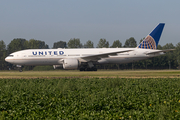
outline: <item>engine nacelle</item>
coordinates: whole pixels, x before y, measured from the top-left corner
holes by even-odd
[[[80,65],[78,60],[73,58],[68,58],[70,59],[64,59],[63,64],[63,68],[66,69],[78,69],[79,64]]]

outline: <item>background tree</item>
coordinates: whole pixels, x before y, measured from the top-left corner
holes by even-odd
[[[82,48],[83,47],[81,43],[79,38],[72,38],[74,39],[70,39],[68,43],[68,48]]]
[[[46,45],[44,41],[37,40],[33,39],[30,39],[28,42],[28,48],[31,49],[49,49],[49,46],[47,44]]]
[[[66,42],[62,41],[58,41],[60,42],[55,42],[53,46],[53,48],[67,48],[67,46]]]
[[[100,39],[99,44],[98,42],[97,48],[101,48],[106,47],[104,48],[109,48],[109,42],[105,40],[107,39]]]
[[[163,48],[163,46],[159,45],[157,47],[158,50],[162,50]]]
[[[84,45],[84,48],[94,48],[94,43],[92,41],[88,40]]]
[[[175,47],[172,43],[168,43],[161,48],[163,49],[174,49]]]
[[[180,66],[180,41],[176,46],[175,54],[177,58],[178,65]],[[180,67],[179,66],[179,68],[180,68]]]
[[[169,64],[169,69],[174,68],[176,68],[178,66],[176,54],[174,53],[177,51],[170,51],[172,52],[168,52],[164,55],[166,59],[168,66]],[[175,49],[175,47],[172,43],[168,43],[161,48],[163,49]]]
[[[23,50],[28,48],[28,41],[25,39],[19,38],[15,38],[17,39],[14,39],[8,44],[7,49],[9,54],[16,51]]]
[[[3,40],[1,40],[0,43],[0,51],[5,50],[6,50],[6,46]]]
[[[133,47],[131,48],[136,47],[137,47],[137,45],[136,40],[132,37],[128,39],[125,41],[125,43],[124,47],[131,47],[129,48]]]
[[[3,40],[1,40],[0,43],[0,70],[7,69],[7,62],[5,62],[5,58],[7,55],[6,46]]]
[[[121,48],[122,47],[122,43],[118,40],[115,40],[112,45],[111,48],[118,48],[116,47]]]

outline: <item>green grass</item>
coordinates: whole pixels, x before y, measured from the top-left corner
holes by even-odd
[[[0,78],[43,78],[50,78],[54,77],[58,78],[67,77],[74,77],[78,78],[85,77],[94,77],[105,78],[109,77],[114,78],[118,77],[125,78],[144,78],[142,77],[148,78],[146,77],[155,78],[179,78],[180,76],[180,70],[122,70],[116,71],[118,70],[108,71],[99,71],[95,72],[91,71],[87,72],[81,72],[77,70],[55,70],[53,71],[25,71],[21,72],[15,71],[4,71],[0,72]]]
[[[65,78],[61,79],[0,79],[0,119],[109,119],[176,119],[180,119],[180,78],[140,78],[136,79],[128,78],[88,78],[84,79],[82,78],[78,78],[68,79]]]

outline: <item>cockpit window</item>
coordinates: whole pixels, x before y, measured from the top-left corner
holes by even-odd
[[[14,57],[14,55],[10,55],[7,57]]]

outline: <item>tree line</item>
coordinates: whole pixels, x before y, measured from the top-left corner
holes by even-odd
[[[174,46],[172,43],[167,43],[167,44],[163,46],[159,45],[158,46],[157,48],[161,50],[168,49],[175,49],[174,51],[170,52],[168,52],[164,55],[136,62],[125,64],[115,64],[101,65],[95,66],[99,69],[176,69],[179,67],[180,63],[180,42]],[[17,39],[13,39],[7,46],[3,40],[0,41],[0,70],[6,70],[10,68],[14,68],[12,64],[8,63],[4,60],[6,56],[7,56],[11,53],[21,50],[28,49],[49,49],[49,47],[44,41],[32,39],[28,40],[20,38],[15,38]],[[124,45],[119,41],[121,40],[115,40],[111,46],[110,46],[109,42],[105,39],[100,39],[96,47],[94,44],[91,40],[89,40],[84,44],[81,43],[80,39],[76,38],[70,39],[67,43],[64,41],[59,41],[54,43],[53,45],[53,49],[60,48],[67,48],[65,49],[72,48],[118,48],[125,48],[136,47],[144,38],[139,41],[139,43],[137,43],[135,39],[132,37],[128,39],[127,38]],[[30,70],[34,68],[34,66],[30,66],[25,69]]]

